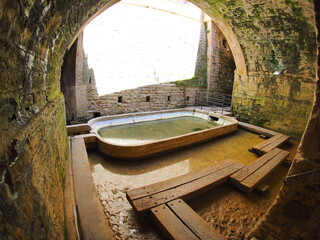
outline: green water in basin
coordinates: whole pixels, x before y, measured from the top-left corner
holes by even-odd
[[[146,122],[129,124],[122,125],[103,128],[99,130],[99,135],[104,139],[109,142],[120,145],[128,145],[143,144],[155,141],[178,136],[190,133],[208,129],[216,127],[220,125],[213,121],[208,121],[200,118],[194,117],[179,117],[177,118],[173,118],[162,120],[158,120]]]

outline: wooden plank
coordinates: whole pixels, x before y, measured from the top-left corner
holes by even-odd
[[[272,173],[272,171],[282,163],[289,154],[289,152],[284,150],[280,150],[282,151],[274,157],[266,164],[261,168],[260,168],[241,182],[239,186],[239,189],[244,191],[246,192],[250,192],[262,181],[268,176]]]
[[[271,159],[275,156],[280,153],[281,149],[276,148],[276,149],[273,150],[259,158],[257,160],[246,166],[237,172],[231,175],[229,181],[234,184],[237,184],[245,179],[250,175],[252,174],[260,168],[265,164]]]
[[[181,199],[176,199],[176,200],[166,203],[169,207],[180,219],[199,239],[225,240],[227,239],[221,235],[221,234],[217,232],[205,221],[191,208]]]
[[[260,154],[260,150],[265,147],[272,143],[273,142],[279,139],[283,136],[285,135],[282,134],[278,134],[274,136],[256,145],[251,148],[251,151],[256,153],[259,154]]]
[[[81,231],[83,239],[113,239],[113,233],[110,227],[106,224],[106,220],[99,200],[97,194],[94,182],[92,176],[92,174],[86,150],[85,143],[83,138],[74,138],[71,143],[72,151],[72,166],[74,185],[75,197],[79,212],[80,221],[81,225]]]
[[[212,188],[224,182],[228,179],[231,174],[241,169],[244,165],[240,163],[235,163],[229,167],[225,168],[201,178],[197,179],[196,180],[167,190],[162,192],[156,193],[152,195],[138,199],[132,201],[131,204],[136,212],[143,212],[149,209],[167,202],[178,198],[182,198],[185,200],[189,199],[195,196],[207,191]]]
[[[254,133],[268,135],[266,136],[272,137],[278,134],[277,132],[264,128],[260,127],[250,124],[238,121],[238,126],[241,128]]]
[[[259,150],[263,153],[266,153],[270,151],[275,148],[280,146],[290,139],[290,136],[286,135],[282,135],[281,137],[269,144],[261,149]]]
[[[255,192],[261,195],[265,195],[269,189],[269,185],[264,184],[260,184],[256,186],[254,190],[254,192]]]
[[[203,177],[207,175],[220,170],[221,169],[231,166],[231,165],[236,163],[235,161],[231,159],[227,159],[220,162],[209,167],[196,171],[189,173],[170,179],[153,184],[130,190],[127,191],[127,198],[131,200],[130,201],[147,196],[173,188],[189,182]]]
[[[282,162],[282,166],[286,167],[290,167],[292,163],[292,160],[286,159]]]
[[[184,240],[188,239],[193,240],[199,240],[199,238],[180,220],[171,210],[167,205],[163,204],[159,206],[151,209],[151,211],[153,218],[156,223],[165,234],[171,239],[180,240]]]
[[[70,137],[70,135],[75,135],[83,133],[89,133],[91,130],[91,126],[87,124],[77,124],[75,125],[67,125],[67,133]]]

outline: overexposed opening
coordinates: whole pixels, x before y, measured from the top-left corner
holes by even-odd
[[[84,30],[84,49],[88,57],[89,68],[93,68],[99,95],[105,94],[146,85],[178,80],[189,79],[193,77],[195,69],[197,57],[201,24],[201,17],[202,11],[191,3],[180,0],[124,0],[109,8],[88,24]]]

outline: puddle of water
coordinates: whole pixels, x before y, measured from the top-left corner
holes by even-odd
[[[175,118],[160,120],[151,121],[147,122],[135,123],[126,124],[118,126],[107,127],[100,130],[99,131],[100,136],[109,142],[116,144],[122,145],[143,144],[155,141],[178,136],[194,132],[214,128],[220,125],[213,121],[208,121],[200,118],[194,117],[178,117],[180,118]]]
[[[115,234],[115,239],[164,239],[155,225],[149,218],[139,216],[135,214],[125,196],[126,190],[147,185],[161,181],[204,168],[224,159],[231,158],[244,164],[248,164],[258,158],[258,156],[248,151],[249,148],[263,141],[258,135],[239,129],[235,133],[214,139],[214,140],[168,154],[157,157],[135,162],[122,162],[118,160],[113,160],[96,152],[89,152],[89,158],[93,176],[99,196],[101,202],[106,216]],[[210,201],[206,201],[202,204],[206,209],[210,209]],[[199,205],[197,205],[197,212],[203,211]],[[208,212],[204,215],[211,216]],[[205,195],[206,199],[211,196]],[[221,214],[222,219],[225,214]],[[201,195],[197,198],[201,199]],[[281,182],[279,179],[276,181]]]

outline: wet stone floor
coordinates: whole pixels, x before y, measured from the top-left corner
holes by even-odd
[[[101,154],[97,150],[88,152],[93,176],[99,197],[107,220],[113,230],[115,239],[166,239],[148,216],[139,216],[133,210],[126,197],[126,190],[147,185],[168,179],[206,167],[227,158],[231,158],[247,165],[259,157],[247,150],[263,140],[258,135],[239,129],[235,133],[215,139],[209,142],[201,144],[172,153],[145,160],[132,162],[123,162],[109,158]],[[229,239],[245,239],[246,234],[250,231],[268,209],[272,203],[281,186],[283,180],[289,168],[281,166],[264,181],[271,187],[265,196],[256,195],[256,193],[244,194],[238,191],[226,183],[219,186],[187,202],[193,209],[213,227]],[[297,147],[297,143],[283,148],[290,151],[289,159],[292,160]]]

